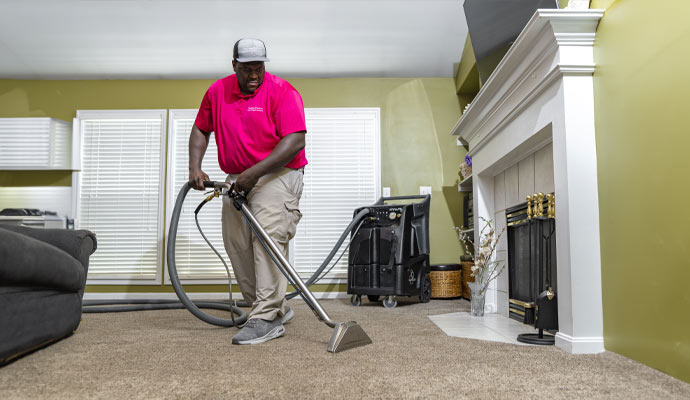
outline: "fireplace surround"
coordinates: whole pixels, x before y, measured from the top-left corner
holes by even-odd
[[[553,192],[558,200],[555,215],[559,330],[556,336],[556,346],[572,353],[595,353],[603,351],[603,329],[597,176],[592,75],[594,71],[593,46],[597,26],[604,10],[539,10],[533,16],[451,132],[467,143],[473,160],[473,206],[476,243],[481,218],[495,220],[501,208],[497,199],[497,177],[502,177],[507,183],[508,175],[518,174],[518,182],[528,181],[522,174],[532,172],[532,183],[539,170],[533,166],[538,160],[549,159],[552,176],[552,190],[534,190],[534,184],[517,192]],[[504,278],[493,282],[487,294],[486,311],[508,315],[508,280]],[[503,210],[513,205],[503,198]]]

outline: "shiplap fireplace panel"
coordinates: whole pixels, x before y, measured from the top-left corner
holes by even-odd
[[[592,75],[594,70],[593,43],[598,22],[603,14],[603,10],[538,10],[452,131],[469,143],[469,153],[473,158],[473,181],[475,226],[480,228],[478,218],[495,219],[500,230],[505,222],[505,210],[513,201],[524,202],[526,195],[538,192],[549,193],[549,187],[537,191],[537,179],[546,186],[551,175],[556,201],[556,231],[559,331],[556,338],[556,346],[573,353],[594,353],[603,351],[603,322],[601,296],[601,273],[597,178]],[[487,311],[507,314],[507,275],[491,284],[487,299]],[[550,172],[532,167],[538,163],[551,167]],[[507,260],[505,242],[497,255]],[[476,242],[479,230],[475,229]]]

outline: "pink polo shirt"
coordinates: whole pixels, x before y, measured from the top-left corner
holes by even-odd
[[[194,124],[204,132],[215,132],[215,138],[218,149],[218,159],[221,169],[228,174],[237,174],[242,172],[267,157],[282,138],[291,133],[306,131],[304,108],[301,96],[289,83],[278,77],[265,72],[264,81],[252,95],[243,95],[240,90],[236,75],[231,75],[214,82],[207,91],[203,99]],[[291,168],[300,168],[307,164],[304,148],[285,166]]]

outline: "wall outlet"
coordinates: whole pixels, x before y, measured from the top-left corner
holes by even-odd
[[[382,194],[383,197],[389,197],[391,196],[391,192],[390,187],[383,187]]]
[[[427,194],[431,196],[432,192],[432,187],[430,186],[420,186],[419,189],[420,195],[425,195]]]

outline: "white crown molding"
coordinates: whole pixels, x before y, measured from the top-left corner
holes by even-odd
[[[471,152],[476,151],[499,126],[509,121],[511,113],[535,98],[537,94],[564,75],[591,75],[594,71],[592,47],[598,22],[603,15],[604,10],[561,10],[539,9],[530,20],[466,111],[451,130],[451,134],[461,136],[470,146]]]

